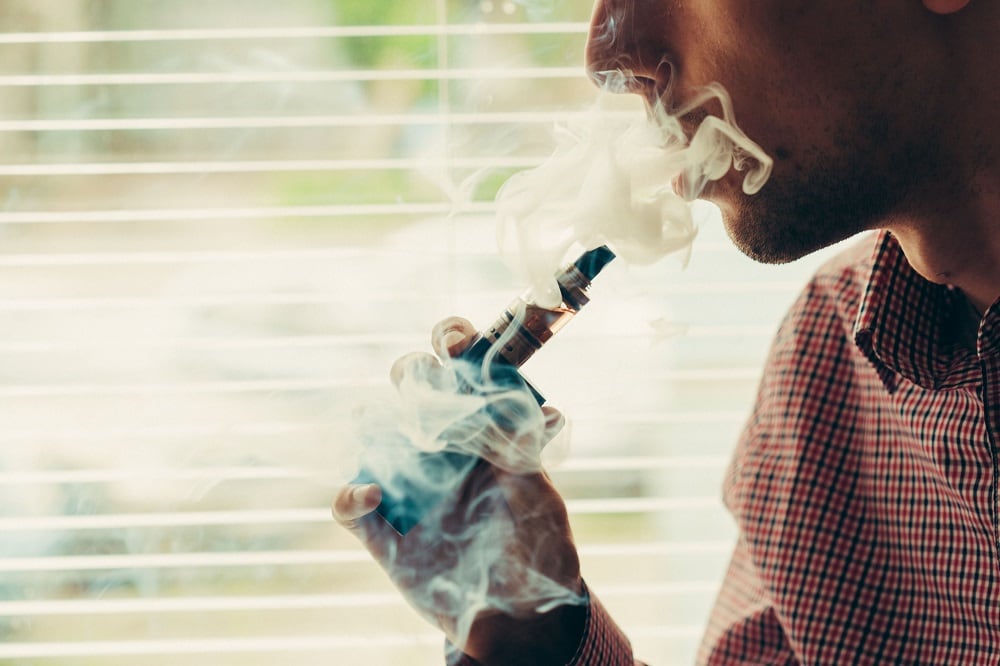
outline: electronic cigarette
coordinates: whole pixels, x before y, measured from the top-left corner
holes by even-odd
[[[562,301],[555,307],[544,307],[532,302],[527,296],[516,299],[491,326],[483,330],[458,358],[462,361],[458,379],[466,390],[479,392],[523,389],[528,390],[540,406],[545,398],[519,374],[518,368],[564,327],[589,300],[588,293],[592,281],[615,256],[606,245],[587,252],[555,275]],[[446,450],[434,453],[418,452],[414,456],[401,456],[397,448],[374,446],[367,448],[357,483],[378,482],[384,495],[376,511],[403,536],[420,522],[422,517],[450,494],[457,491],[461,483],[481,460],[471,454]],[[401,461],[418,466],[419,470],[407,471]],[[496,417],[502,428],[504,416],[497,413]],[[470,370],[475,376],[465,376]]]

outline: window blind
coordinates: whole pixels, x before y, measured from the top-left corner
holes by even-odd
[[[388,4],[347,0],[175,0],[7,0],[0,13],[0,464],[0,662],[43,664],[440,664],[441,638],[410,611],[363,551],[329,518],[328,501],[352,468],[352,408],[385,395],[390,362],[408,350],[425,349],[431,324],[453,313],[487,325],[522,287],[500,263],[495,249],[492,198],[503,179],[550,153],[553,126],[589,106],[594,96],[581,66],[590,3],[416,0]],[[709,210],[688,266],[611,267],[594,288],[593,304],[525,370],[573,425],[566,450],[554,452],[552,474],[568,502],[588,581],[630,635],[639,656],[657,665],[690,663],[735,536],[719,499],[723,469],[751,402],[770,334],[818,258],[779,269],[756,266],[732,250]]]

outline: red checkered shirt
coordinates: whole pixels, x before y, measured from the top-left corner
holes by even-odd
[[[884,232],[849,252],[821,269],[784,321],[772,350],[753,415],[740,442],[726,483],[725,499],[740,528],[740,537],[698,660],[711,665],[754,664],[889,664],[952,665],[997,664],[1000,659],[1000,574],[998,568],[997,435],[1000,424],[1000,301],[979,322],[960,291],[924,280],[911,269],[894,238]]]
[[[740,536],[697,661],[711,666],[885,664],[955,665],[996,664],[1000,658],[1000,603],[997,433],[1000,426],[1000,301],[980,321],[977,336],[972,311],[960,291],[926,281],[911,269],[894,238],[882,232],[835,259],[817,274],[784,320],[771,351],[753,415],[738,446],[725,486],[725,499],[740,528]],[[628,641],[594,599],[575,666],[634,666]]]

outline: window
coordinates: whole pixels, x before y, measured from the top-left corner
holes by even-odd
[[[329,499],[351,470],[351,407],[385,392],[388,365],[405,351],[424,347],[432,323],[452,313],[486,325],[521,288],[496,255],[491,203],[498,185],[511,173],[537,163],[551,151],[553,126],[594,99],[581,64],[590,6],[588,0],[413,0],[386,3],[367,0],[7,0],[0,9],[0,529],[0,662],[42,664],[440,664],[441,637],[409,611],[364,552],[329,520]],[[669,262],[638,270],[615,266],[600,278],[588,309],[525,370],[574,424],[570,451],[553,473],[570,506],[588,581],[633,639],[638,655],[658,665],[690,663],[735,535],[718,497],[724,465],[750,405],[770,333],[817,259],[782,268],[757,267],[731,249],[717,220],[707,219],[686,271]]]

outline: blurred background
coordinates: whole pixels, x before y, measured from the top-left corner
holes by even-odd
[[[427,348],[430,326],[446,315],[461,314],[484,326],[523,288],[497,257],[492,199],[508,175],[538,163],[552,151],[554,127],[596,99],[582,66],[590,0],[156,0],[0,0],[0,662],[12,664],[284,664],[439,664],[443,639],[403,604],[376,566],[330,519],[328,505],[338,485],[354,474],[354,408],[387,393],[387,367],[405,351]],[[719,500],[724,467],[751,404],[764,355],[781,315],[821,257],[778,268],[755,265],[730,248],[717,217],[707,206],[688,266],[670,260],[644,269],[613,264],[597,282],[591,305],[525,371],[572,423],[570,442],[554,456],[553,478],[567,497],[589,584],[631,636],[638,656],[658,666],[690,663],[728,559],[735,531]],[[640,113],[636,99],[621,108]]]

